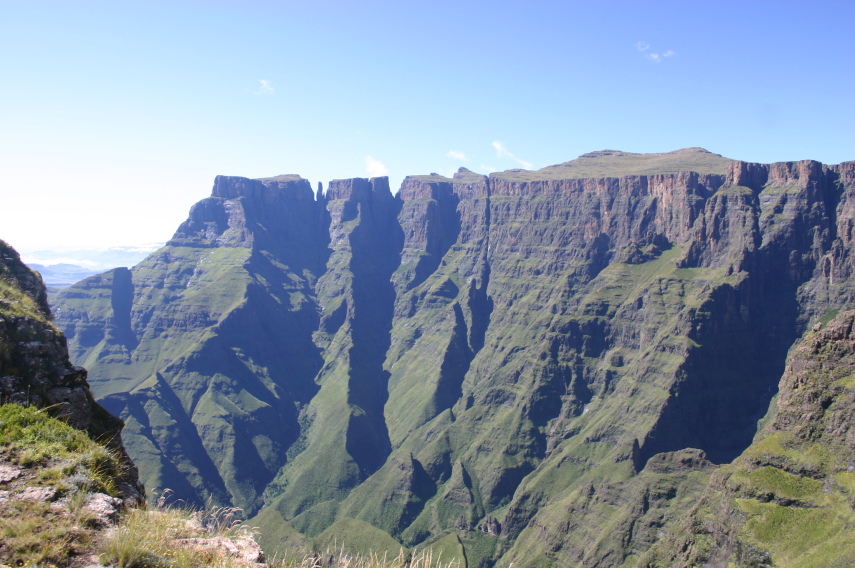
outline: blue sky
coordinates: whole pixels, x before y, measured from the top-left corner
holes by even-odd
[[[167,240],[195,202],[208,195],[215,174],[259,177],[293,172],[316,182],[388,173],[395,188],[405,175],[438,172],[448,175],[462,165],[481,173],[518,167],[539,168],[604,148],[656,153],[696,145],[732,158],[762,162],[814,159],[830,164],[855,159],[855,35],[853,2],[403,2],[157,2],[49,2],[0,0],[0,195],[5,211],[0,237],[23,251],[66,247],[127,246]]]

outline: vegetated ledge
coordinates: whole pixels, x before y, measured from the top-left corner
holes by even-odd
[[[179,507],[138,508],[139,503],[120,498],[124,460],[114,451],[90,439],[82,432],[51,416],[44,410],[12,404],[0,405],[0,517],[4,520],[0,535],[0,566],[47,566],[77,568],[107,565],[121,567],[185,567],[211,565],[245,568],[256,566],[263,560],[263,554],[248,529],[233,521],[235,509],[217,509],[201,512]]]
[[[333,547],[318,554],[306,548],[295,548],[282,557],[267,562],[256,540],[256,531],[242,522],[239,508],[211,507],[199,510],[179,504],[165,505],[168,495],[163,495],[153,507],[126,506],[117,488],[122,479],[123,460],[114,451],[88,438],[84,433],[49,415],[46,410],[12,404],[0,405],[0,520],[0,568],[15,566],[50,566],[56,568],[92,568],[104,566],[119,568],[196,568],[200,566],[217,566],[223,568],[314,568],[318,566],[358,568],[429,568],[454,567],[456,562],[433,562],[431,550],[413,555],[402,549],[397,556],[387,558],[381,553],[368,553],[355,557]]]
[[[40,565],[73,566],[94,564],[98,561],[95,552],[101,541],[103,529],[113,526],[124,503],[119,497],[124,461],[113,451],[91,440],[82,432],[48,415],[47,411],[13,404],[0,405],[0,518],[4,519],[0,541],[0,565]]]

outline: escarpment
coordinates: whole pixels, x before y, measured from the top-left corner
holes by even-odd
[[[96,396],[128,423],[123,436],[149,487],[170,487],[185,499],[237,505],[258,516],[268,547],[299,537],[321,541],[345,526],[349,535],[384,533],[394,542],[411,548],[456,542],[470,566],[547,565],[618,566],[633,562],[701,496],[712,472],[748,449],[777,389],[791,344],[814,322],[853,302],[852,263],[854,163],[827,166],[809,161],[766,165],[736,162],[695,148],[656,156],[603,151],[535,172],[515,170],[483,176],[461,168],[451,179],[434,174],[408,177],[394,196],[386,178],[335,180],[315,196],[308,182],[294,175],[258,180],[218,176],[211,197],[198,202],[171,242],[137,266],[89,278],[60,294],[55,310],[76,362],[87,366]],[[624,527],[608,537],[606,527]]]

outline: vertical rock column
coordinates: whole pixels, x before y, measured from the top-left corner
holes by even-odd
[[[325,274],[317,281],[317,296],[323,311],[319,330],[315,335],[316,344],[323,350],[325,363],[317,378],[320,390],[303,413],[303,429],[291,462],[282,471],[276,482],[284,490],[277,507],[287,519],[323,501],[338,500],[383,464],[391,449],[382,410],[388,397],[388,373],[382,368],[389,342],[396,294],[390,278],[400,264],[403,234],[397,220],[401,202],[393,196],[385,178],[333,180],[325,197],[330,217],[330,255]]]

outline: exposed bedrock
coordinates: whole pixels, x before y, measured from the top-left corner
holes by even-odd
[[[604,169],[626,153],[598,153],[536,172],[508,171],[484,176],[462,168],[453,176],[409,176],[394,196],[386,178],[333,180],[323,194],[295,175],[258,180],[219,176],[211,196],[199,202],[168,245],[134,268],[92,277],[59,294],[56,320],[67,331],[74,359],[90,368],[94,391],[128,420],[125,441],[153,488],[173,479],[199,500],[207,496],[263,514],[263,529],[283,540],[293,529],[317,539],[340,526],[374,526],[405,546],[431,543],[454,533],[472,566],[520,565],[531,550],[559,565],[613,566],[648,547],[656,531],[635,521],[671,523],[699,493],[714,468],[739,456],[750,445],[776,391],[789,348],[805,329],[855,301],[853,266],[855,163],[827,166],[810,161],[766,165],[730,161],[695,148],[666,155],[634,176],[626,169],[611,177],[559,177],[563,173]],[[559,527],[599,522],[618,509],[624,539],[605,539],[595,553],[588,538],[573,538]]]

